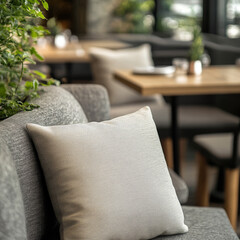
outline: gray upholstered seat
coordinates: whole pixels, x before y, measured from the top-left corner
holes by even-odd
[[[25,212],[28,239],[40,239],[39,236],[43,236],[43,233],[51,232],[57,224],[50,201],[37,156],[31,141],[25,129],[26,123],[37,123],[43,125],[53,125],[78,123],[84,121],[86,118],[81,107],[71,94],[60,88],[52,87],[48,87],[45,92],[41,94],[41,98],[36,99],[34,102],[40,105],[41,107],[30,112],[21,112],[1,122],[0,123],[0,140],[7,144],[16,168],[22,193]]]
[[[33,101],[41,106],[40,108],[30,112],[22,112],[11,117],[5,120],[0,123],[0,140],[6,143],[9,149],[10,154],[13,159],[19,178],[20,185],[23,197],[23,203],[25,208],[25,212],[28,238],[34,240],[44,233],[48,235],[54,233],[57,224],[49,198],[38,159],[33,146],[26,132],[25,127],[26,123],[35,123],[43,125],[60,125],[79,123],[88,121],[101,121],[109,118],[109,106],[108,97],[106,91],[103,87],[94,85],[85,86],[79,85],[67,85],[62,87],[69,91],[66,91],[61,88],[51,87],[46,88],[44,93],[40,95],[42,97]],[[178,195],[181,201],[186,201],[188,194],[188,189],[182,179],[178,178],[175,174],[171,174],[173,177],[173,182],[175,187],[179,188]],[[3,154],[3,145],[1,145],[0,154]]]
[[[68,92],[61,88],[53,87],[48,87],[39,99],[34,100],[41,107],[30,112],[21,112],[5,120],[0,122],[0,183],[2,195],[0,193],[0,238],[6,240],[18,239],[23,240],[27,239],[32,240],[48,239],[55,240],[59,239],[59,229],[49,197],[42,172],[36,152],[25,128],[26,123],[35,123],[43,125],[59,125],[79,123],[84,122],[88,119],[90,121],[101,121],[109,118],[109,103],[106,91],[103,87],[94,85],[68,85],[63,87],[70,91]],[[221,239],[235,239],[236,237],[223,212],[216,209],[198,209],[192,207],[184,209],[186,221],[190,228],[190,232],[186,234],[174,237],[180,239],[193,239],[193,236],[200,236],[201,239],[216,239],[211,237],[218,236],[217,233],[225,237]],[[177,194],[181,200],[186,198],[186,194],[182,196],[182,192],[186,186],[175,174],[171,174],[174,186],[180,190]],[[210,216],[215,216],[219,218],[219,228],[213,225],[217,222]],[[209,224],[203,224],[205,220]],[[13,231],[13,227],[18,228]],[[8,161],[12,161],[11,165]],[[9,177],[9,181],[5,179]],[[161,237],[164,239],[169,237]]]
[[[186,234],[172,236],[160,237],[154,238],[154,240],[163,240],[161,239],[168,240],[235,240],[239,239],[236,234],[232,228],[225,212],[223,209],[215,208],[207,208],[193,207],[183,206],[183,210],[185,218],[185,221],[189,228],[189,232]]]
[[[18,179],[17,173],[9,150],[7,146],[4,142],[0,142],[0,187],[1,191],[0,202],[0,239],[4,240],[17,239],[22,239],[26,234],[25,215],[23,209],[23,201],[21,193],[20,185]]]
[[[24,203],[28,238],[32,240],[38,239],[44,234],[51,235],[57,224],[49,198],[37,156],[31,141],[25,129],[26,123],[36,123],[42,125],[62,125],[86,122],[86,116],[91,120],[96,119],[96,122],[99,119],[103,120],[108,118],[108,100],[106,92],[101,86],[82,87],[78,86],[78,92],[81,96],[81,102],[86,111],[84,112],[76,99],[68,92],[61,88],[53,87],[47,87],[41,97],[33,101],[41,107],[30,112],[21,112],[1,122],[0,123],[0,140],[6,143],[9,149],[14,162],[18,175]],[[93,107],[89,108],[90,103]]]

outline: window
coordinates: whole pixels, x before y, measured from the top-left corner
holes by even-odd
[[[225,32],[226,36],[230,38],[240,38],[240,0],[229,0],[227,1],[226,12],[226,27]]]
[[[155,31],[161,36],[172,37],[179,40],[191,40],[192,36],[192,29],[193,25],[197,24],[201,25],[203,8],[202,5],[202,0],[156,0],[155,21]]]

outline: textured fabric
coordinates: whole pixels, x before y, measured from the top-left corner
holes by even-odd
[[[19,113],[7,119],[0,122],[0,140],[6,142],[10,151],[17,170],[24,202],[28,240],[37,240],[41,239],[44,233],[50,234],[56,226],[56,220],[45,185],[38,159],[33,146],[25,129],[26,123],[35,123],[45,125],[59,125],[86,122],[86,118],[79,104],[70,93],[59,87],[47,87],[40,97],[33,102],[38,103],[41,107],[32,111]],[[47,237],[44,239],[52,239]]]
[[[108,95],[106,89],[99,85],[87,84],[83,85],[79,84],[63,84],[65,85],[61,85],[64,89],[68,91],[75,97],[82,107],[87,118],[89,122],[94,121],[101,121],[109,119],[109,102]]]
[[[235,129],[238,123],[238,118],[219,109],[215,107],[205,106],[195,105],[197,106],[179,106],[178,111],[179,127],[180,135],[183,137],[191,137],[197,134],[222,132],[224,131],[228,132],[233,129]],[[171,122],[171,111],[170,105],[166,104],[164,106],[155,101],[145,101],[147,102],[132,104],[127,104],[120,106],[112,106],[110,115],[112,118],[126,114],[135,111],[140,108],[147,105],[151,108],[153,115],[154,120],[158,129],[161,138],[170,136]]]
[[[188,199],[189,193],[188,187],[187,186],[183,179],[178,176],[172,169],[169,169],[170,176],[178,198],[181,204],[186,203]]]
[[[62,239],[81,239],[102,240],[111,239],[128,240],[148,239],[161,234],[173,234],[186,232],[188,228],[184,223],[183,213],[170,178],[150,109],[145,107],[135,113],[120,117],[113,120],[98,123],[78,124],[66,126],[43,127],[35,124],[28,124],[27,128],[34,141],[41,162],[56,215],[61,225],[61,233]],[[133,222],[133,216],[137,217]]]
[[[108,91],[111,105],[117,105],[126,103],[143,101],[148,99],[152,99],[154,97],[144,97],[139,94],[133,90],[119,82],[115,80],[112,73],[116,70],[122,69],[131,70],[136,67],[141,67],[152,66],[153,64],[151,56],[151,50],[149,45],[145,44],[141,46],[134,48],[119,50],[112,50],[97,48],[90,48],[91,64],[95,83],[100,84],[106,87]],[[161,102],[164,102],[163,98]]]
[[[169,236],[161,237],[154,238],[154,240],[237,240],[239,239],[234,231],[224,210],[219,208],[214,208],[192,207],[187,207],[183,206],[183,210],[185,218],[185,221],[189,228],[189,232],[185,234],[181,234],[173,236]]]
[[[0,240],[27,240],[26,230],[24,210],[21,191],[19,182],[16,170],[9,151],[6,145],[2,141],[0,144],[0,192],[1,190],[0,199]]]
[[[45,187],[38,161],[28,137],[24,128],[25,124],[30,121],[45,125],[49,122],[49,125],[59,124],[78,123],[78,114],[75,105],[75,100],[66,93],[60,89],[48,88],[48,92],[43,94],[46,98],[42,96],[36,101],[46,109],[39,108],[31,112],[26,112],[18,114],[4,121],[0,122],[0,169],[7,168],[10,172],[8,181],[1,181],[5,176],[0,173],[1,183],[7,184],[11,188],[11,179],[15,178],[11,162],[9,167],[3,166],[8,164],[9,157],[8,149],[6,149],[2,140],[6,141],[11,149],[11,153],[13,156],[19,176],[21,176],[21,186],[25,203],[26,213],[27,217],[28,239],[33,240],[41,239],[45,240],[52,239],[58,239],[53,237],[42,237],[43,234],[56,224],[55,220],[52,216],[52,210],[49,203],[48,195],[45,191]],[[173,239],[188,240],[196,239],[217,240],[226,239],[233,240],[238,239],[230,225],[225,213],[221,210],[209,208],[183,207],[186,223],[190,228],[188,233],[169,237],[169,236],[158,238],[169,240]],[[18,236],[20,232],[24,234],[24,227],[17,224],[18,215],[22,222],[20,223],[24,224],[22,217],[21,209],[17,210],[20,195],[16,194],[15,202],[13,207],[15,210],[14,222],[15,230],[10,232],[16,236],[8,239],[25,239]],[[1,217],[0,228],[1,234],[6,229],[11,229],[9,222],[9,217],[7,217],[7,225],[4,225],[6,219]],[[0,203],[2,200],[4,205],[9,204],[10,196],[7,203],[3,194],[0,194]],[[95,102],[94,95],[89,100],[89,109],[92,105],[92,101]],[[1,204],[0,212],[6,209]],[[86,87],[87,96],[89,96],[88,86]],[[17,181],[14,182],[13,190],[17,184]],[[85,95],[84,87],[81,96]],[[0,239],[5,239],[0,234]],[[1,184],[1,191],[3,188]]]

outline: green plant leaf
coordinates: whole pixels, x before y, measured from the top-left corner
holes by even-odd
[[[33,82],[33,87],[34,91],[37,91],[38,89],[39,84],[38,80],[34,79]]]
[[[28,57],[24,59],[26,60],[25,61],[32,64],[36,64],[36,62],[32,59]]]
[[[39,106],[26,102],[31,99],[38,97],[41,90],[39,87],[39,79],[42,79],[49,84],[53,82],[48,79],[44,74],[38,71],[34,72],[28,69],[29,63],[35,64],[34,58],[39,60],[43,60],[42,55],[41,57],[33,46],[37,38],[45,35],[48,31],[42,26],[37,25],[37,18],[46,19],[41,11],[40,6],[41,4],[44,9],[48,10],[48,4],[46,0],[2,0],[0,3],[0,120],[11,116],[21,111],[30,111]],[[22,82],[26,79],[25,83]]]
[[[43,61],[44,59],[41,55],[40,56],[34,47],[33,46],[30,50],[31,54],[33,55],[39,60]]]
[[[0,98],[6,98],[6,95],[7,91],[6,87],[4,83],[0,83]]]
[[[33,87],[33,82],[31,81],[26,81],[25,83],[25,87],[28,91],[28,89],[32,89]]]
[[[44,0],[42,0],[42,4],[45,10],[48,10],[49,8],[48,3]]]
[[[41,78],[42,79],[46,79],[46,75],[45,74],[40,72],[36,70],[33,71],[34,73],[35,74]]]

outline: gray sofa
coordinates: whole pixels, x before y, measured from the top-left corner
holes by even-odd
[[[109,118],[109,103],[107,93],[103,87],[95,85],[66,85],[62,87],[47,87],[40,98],[33,101],[41,106],[41,107],[30,112],[22,112],[0,122],[0,187],[1,191],[0,198],[0,240],[35,240],[46,239],[52,240],[59,239],[59,227],[55,217],[42,172],[35,149],[25,129],[26,123],[34,123],[42,125],[63,125],[68,124],[81,123],[83,118],[84,112],[89,121],[101,121]],[[154,239],[219,239],[239,239],[231,227],[224,210],[215,208],[201,208],[184,206],[183,209],[186,223],[189,227],[189,233],[181,235],[159,237]],[[181,202],[186,201],[188,192],[185,183],[171,171],[171,175],[176,191]]]

